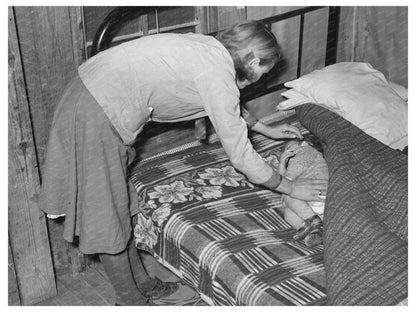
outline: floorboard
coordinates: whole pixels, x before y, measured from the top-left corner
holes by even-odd
[[[57,285],[58,295],[35,305],[39,306],[113,306],[115,301],[115,293],[101,264],[98,261],[84,272],[73,277],[70,273],[62,274],[57,276]],[[170,298],[167,298],[154,302],[158,305],[167,305],[171,306],[180,305],[207,305],[200,298],[199,294],[191,288],[183,285],[176,295]],[[151,256],[145,254],[143,261],[150,276],[156,276],[162,280],[167,281],[181,281],[178,277],[160,264]]]

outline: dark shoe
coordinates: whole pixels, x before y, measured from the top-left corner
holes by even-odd
[[[293,239],[297,241],[302,240],[310,233],[313,228],[322,227],[323,225],[321,218],[317,215],[315,215],[305,220],[301,227],[299,228],[295,234],[294,233]]]
[[[154,286],[149,290],[143,291],[145,290],[141,290],[144,296],[148,297],[149,299],[154,300],[160,299],[164,297],[166,297],[174,293],[179,287],[178,282],[165,282],[160,280],[160,279],[156,277],[154,278],[156,282]]]

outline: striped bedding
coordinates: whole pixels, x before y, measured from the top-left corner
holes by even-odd
[[[322,246],[311,248],[292,240],[294,229],[284,220],[281,211],[281,196],[274,192],[253,185],[241,174],[232,167],[219,142],[214,139],[210,145],[193,144],[177,148],[173,151],[143,160],[132,169],[131,179],[139,194],[139,204],[141,213],[136,217],[135,236],[137,247],[154,254],[162,264],[169,268],[191,286],[200,292],[202,298],[210,305],[237,305],[241,306],[262,305],[324,305],[326,300],[326,287]],[[270,140],[260,135],[254,135],[252,141],[255,148],[271,165],[277,167],[281,148],[283,142]],[[300,127],[306,136],[307,132],[292,115],[288,121]]]
[[[324,156],[329,166],[329,186],[325,206],[324,229],[324,257],[327,280],[328,305],[395,305],[406,299],[408,294],[408,156],[392,149],[369,136],[339,116],[316,105],[309,104],[298,107],[296,111],[300,121],[306,127],[322,141],[324,146]]]
[[[282,217],[280,195],[251,184],[231,166],[219,143],[215,140],[209,145],[193,144],[177,148],[173,151],[143,160],[132,169],[131,179],[139,195],[141,212],[136,218],[135,235],[137,247],[153,253],[159,261],[200,292],[203,299],[212,305],[396,305],[407,297],[407,156],[388,148],[338,116],[316,105],[306,104],[295,109],[298,116],[291,116],[286,121],[301,128],[303,133],[324,142],[324,155],[328,163],[330,176],[324,222],[324,247],[309,248],[291,239],[294,231]],[[282,142],[270,140],[260,135],[252,137],[253,146],[273,166],[277,166]]]

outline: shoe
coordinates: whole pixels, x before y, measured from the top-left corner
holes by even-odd
[[[156,300],[169,296],[178,290],[180,282],[165,282],[160,280],[160,279],[156,277],[154,278],[156,282],[154,286],[149,290],[143,291],[145,290],[141,290],[141,291],[143,295],[151,300]]]
[[[301,227],[297,230],[293,237],[294,240],[298,241],[302,240],[310,233],[313,228],[317,228],[318,227],[323,226],[323,224],[321,218],[317,215],[315,215],[305,220]]]

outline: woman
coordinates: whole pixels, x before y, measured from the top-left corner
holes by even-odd
[[[302,180],[290,181],[280,176],[254,150],[247,136],[247,127],[273,138],[286,138],[302,137],[297,127],[286,125],[271,128],[248,116],[246,123],[240,115],[239,100],[239,90],[256,81],[274,66],[279,57],[276,39],[270,31],[258,22],[244,22],[222,32],[215,38],[198,34],[162,34],[146,37],[128,42],[100,53],[81,65],[76,76],[66,89],[56,109],[49,139],[43,177],[42,208],[48,214],[66,214],[64,238],[71,242],[74,236],[79,236],[79,249],[86,254],[97,253],[116,291],[117,303],[123,305],[142,305],[147,303],[147,298],[164,297],[176,289],[176,284],[163,282],[149,278],[131,241],[132,234],[131,217],[138,213],[137,195],[126,177],[127,166],[134,158],[134,150],[131,146],[147,121],[174,122],[193,119],[205,116],[209,117],[232,164],[253,182],[300,199],[309,200],[315,199],[320,190],[326,190],[325,183],[318,180]]]

